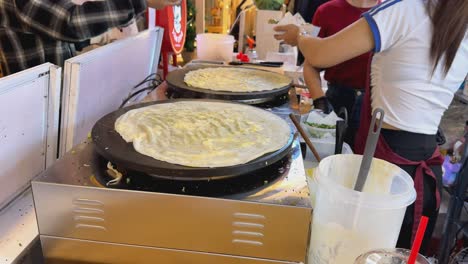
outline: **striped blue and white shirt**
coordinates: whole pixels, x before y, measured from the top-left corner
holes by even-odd
[[[50,62],[60,66],[69,58],[74,56],[74,43],[83,41],[99,35],[114,27],[128,24],[132,19],[146,10],[146,0],[112,0],[87,2],[82,5],[76,5],[70,0],[0,0],[0,65],[6,75],[14,73],[46,62]]]

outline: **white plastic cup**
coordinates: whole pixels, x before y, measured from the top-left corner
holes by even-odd
[[[196,38],[197,46],[197,55],[198,59],[204,60],[225,61],[232,61],[234,44],[235,41],[232,35],[219,34],[207,33],[202,34],[198,34]]]
[[[380,250],[375,250],[364,254],[359,257],[353,264],[406,264],[410,255],[410,250],[406,249],[384,249]],[[430,264],[430,262],[422,255],[418,254],[415,264]]]
[[[397,166],[379,159],[373,159],[372,164],[363,192],[358,192],[353,190],[362,159],[362,155],[335,155],[323,159],[316,171],[317,190],[313,218],[308,263],[319,264],[335,264],[352,263],[358,256],[375,248],[394,248],[398,238],[406,208],[416,200],[416,193],[412,178],[404,171]]]

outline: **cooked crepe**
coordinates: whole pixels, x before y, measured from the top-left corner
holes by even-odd
[[[184,80],[187,85],[192,87],[218,91],[243,92],[268,91],[284,87],[291,83],[291,79],[283,75],[276,73],[266,71],[242,68],[224,67],[213,68],[207,68],[190,71],[185,75]]]
[[[170,163],[194,167],[221,167],[238,165],[246,163],[263,155],[280,149],[286,145],[290,138],[291,130],[288,124],[278,116],[261,109],[246,105],[220,102],[184,101],[180,102],[157,104],[129,111],[118,118],[115,124],[115,129],[126,142],[132,142],[136,152]]]

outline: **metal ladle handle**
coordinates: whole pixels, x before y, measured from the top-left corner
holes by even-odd
[[[362,192],[367,179],[375,152],[381,129],[384,117],[384,110],[378,108],[374,110],[371,124],[369,130],[364,153],[361,164],[354,190]]]

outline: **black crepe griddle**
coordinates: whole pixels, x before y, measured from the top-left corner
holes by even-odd
[[[173,91],[179,94],[183,94],[187,95],[191,98],[195,98],[214,99],[232,101],[237,101],[249,104],[253,104],[262,103],[273,100],[282,95],[287,95],[289,89],[292,85],[292,80],[288,85],[275,89],[266,91],[244,92],[217,91],[189,86],[184,82],[185,75],[191,71],[207,68],[231,68],[235,69],[240,67],[226,66],[202,65],[191,65],[184,68],[173,71],[167,76],[166,80],[168,84],[169,91]],[[254,71],[258,71],[265,72],[265,70],[246,67],[241,67],[239,68],[248,69]],[[280,74],[278,73],[267,71],[272,74]]]
[[[144,103],[131,106],[117,110],[101,118],[94,126],[92,130],[92,138],[97,152],[106,159],[120,167],[145,173],[154,177],[169,178],[176,180],[209,180],[229,178],[242,175],[263,168],[280,160],[286,156],[290,151],[293,141],[293,135],[292,130],[287,144],[279,150],[266,154],[256,159],[244,164],[232,166],[211,168],[203,167],[191,167],[174,164],[158,160],[148,156],[138,153],[134,148],[132,143],[127,143],[114,128],[114,124],[119,117],[129,111],[135,109],[155,104],[171,103],[180,101],[213,102],[233,103],[223,101],[199,99],[197,100],[183,99],[172,100]]]

